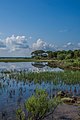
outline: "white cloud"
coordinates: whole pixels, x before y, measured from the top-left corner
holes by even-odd
[[[34,43],[32,44],[32,48],[35,50],[39,49],[48,50],[55,50],[56,49],[54,45],[46,43],[46,42],[40,39],[39,39]]]
[[[34,42],[32,46],[33,48],[34,49],[41,49],[45,44],[45,42],[40,39],[38,39],[35,43]]]
[[[66,50],[71,50],[80,49],[80,43],[75,44],[70,42],[69,42],[63,46],[63,49]]]
[[[68,49],[72,50],[76,49],[80,49],[80,43],[76,43],[76,44],[69,42],[64,45],[60,47],[56,47],[54,44],[50,44],[41,39],[39,39],[35,42],[31,44],[33,45],[28,44],[29,41],[27,41],[33,38],[31,36],[26,38],[26,36],[22,36],[18,35],[18,36],[13,35],[11,36],[10,36],[4,39],[0,39],[0,56],[30,56],[30,53],[35,50],[41,49],[46,51],[47,50],[53,50],[51,51],[60,50],[64,50],[62,49],[66,50],[70,50]]]
[[[68,41],[67,46],[73,45],[71,42],[69,42]]]
[[[10,36],[2,40],[1,38],[0,43],[0,56],[29,56],[30,54],[30,50],[29,45],[28,45],[26,36],[17,36],[13,35],[11,36]]]
[[[13,36],[7,37],[4,41],[4,42],[8,50],[9,49],[11,51],[13,51],[21,49],[26,49],[30,47],[28,46],[26,36],[17,36],[11,35]]]
[[[74,44],[70,42],[69,42],[62,47],[66,48],[73,47]]]

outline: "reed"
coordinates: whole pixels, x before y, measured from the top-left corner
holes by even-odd
[[[80,71],[63,71],[65,72],[60,71],[58,72],[38,72],[40,73],[34,72],[16,72],[15,74],[11,73],[9,76],[11,77],[9,78],[15,78],[17,80],[21,80],[26,82],[27,81],[31,82],[32,81],[36,82],[37,83],[41,83],[42,81],[47,82],[51,81],[49,82],[53,81],[53,83],[58,84],[62,82],[62,83],[69,84],[80,84]]]

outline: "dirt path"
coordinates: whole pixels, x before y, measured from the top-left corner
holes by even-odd
[[[80,106],[77,106],[64,104],[63,105],[59,105],[55,111],[53,115],[51,115],[44,119],[45,120],[80,120]],[[53,116],[53,117],[52,118],[52,116]]]

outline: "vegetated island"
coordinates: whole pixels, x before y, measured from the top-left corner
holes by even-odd
[[[53,67],[57,67],[64,68],[68,69],[67,68],[75,70],[80,70],[80,50],[76,50],[72,51],[73,50],[64,51],[66,50],[58,51],[53,51],[55,52],[51,51],[37,50],[36,50],[31,53],[31,57],[0,57],[0,62],[48,62],[48,66]]]

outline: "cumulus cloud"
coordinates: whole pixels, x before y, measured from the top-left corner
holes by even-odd
[[[55,50],[56,49],[54,45],[46,43],[46,42],[40,39],[39,39],[34,43],[32,44],[32,48],[35,50],[39,49],[46,50]]]
[[[22,36],[18,35],[18,36],[13,35],[8,37],[7,37],[4,39],[0,39],[0,56],[29,56],[30,54],[30,48],[28,44],[28,42],[27,44],[29,37],[27,40],[26,36]]]
[[[4,42],[8,50],[9,49],[11,51],[13,51],[21,49],[25,49],[29,48],[28,43],[27,45],[27,40],[25,36],[17,36],[11,35],[13,36],[7,37],[4,41]]]
[[[65,49],[73,49],[74,45],[73,43],[69,42],[62,47]]]
[[[69,42],[64,45],[60,47],[60,46],[58,47],[53,44],[50,44],[41,39],[39,39],[35,42],[31,44],[33,45],[28,44],[29,40],[33,39],[32,38],[30,35],[30,37],[22,36],[18,35],[18,36],[13,35],[8,37],[7,37],[4,39],[0,39],[0,56],[30,56],[30,54],[32,51],[41,49],[47,51],[45,50],[50,50],[54,51],[59,50],[64,50],[62,49],[66,50],[70,50],[68,49],[72,50],[76,49],[80,49],[80,43],[77,43],[75,44],[71,42]]]
[[[71,50],[80,49],[80,43],[75,44],[70,42],[69,42],[63,46],[63,49],[66,50]]]

